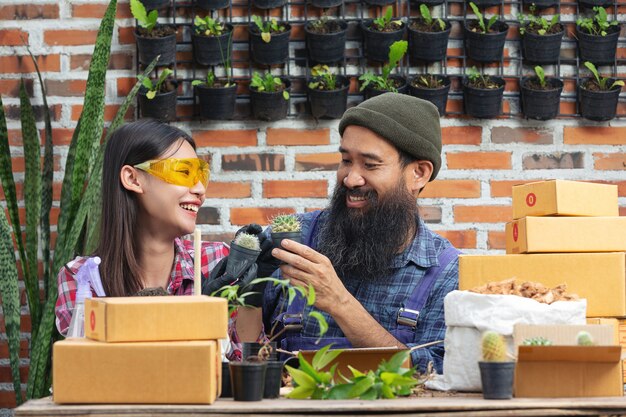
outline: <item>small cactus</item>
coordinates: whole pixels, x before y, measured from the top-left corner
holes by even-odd
[[[508,361],[508,357],[507,353],[506,344],[503,336],[494,331],[485,331],[482,336],[482,351],[483,361],[488,362],[503,362]]]
[[[580,331],[577,335],[576,339],[577,341],[577,345],[582,346],[593,346],[594,342],[593,338],[589,332],[585,331]]]
[[[552,345],[552,341],[544,337],[536,337],[525,339],[522,343],[522,345],[529,346],[550,346]]]
[[[260,250],[260,246],[258,237],[254,235],[243,232],[237,235],[234,240],[235,244],[247,249],[258,251]]]
[[[273,233],[287,232],[300,232],[301,228],[300,222],[295,215],[283,214],[285,215],[278,215],[272,219],[271,229]]]

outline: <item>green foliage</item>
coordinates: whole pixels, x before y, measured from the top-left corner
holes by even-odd
[[[477,67],[473,67],[468,70],[468,78],[472,86],[476,88],[489,89],[495,89],[500,87],[496,82],[494,82],[490,76],[481,73],[475,68]]]
[[[361,85],[360,91],[363,91],[367,86],[371,84],[376,88],[380,90],[385,90],[393,92],[398,92],[392,79],[389,78],[391,71],[395,68],[405,55],[408,47],[408,41],[395,41],[390,47],[388,58],[388,62],[383,67],[381,76],[369,72],[360,76],[359,80],[364,82]]]
[[[285,89],[283,89],[283,85],[282,81],[279,77],[275,77],[269,72],[262,75],[258,72],[254,72],[250,83],[250,87],[254,88],[258,91],[273,92],[279,92],[282,88],[282,95],[285,100],[289,100],[289,92]]]
[[[428,6],[425,4],[420,4],[420,13],[425,23],[434,29],[438,26],[440,31],[445,30],[445,22],[439,18],[433,19],[430,13]]]
[[[271,223],[271,228],[273,233],[288,232],[299,232],[301,229],[301,223],[295,215],[287,214],[282,214],[276,216],[272,218]]]
[[[310,89],[329,90],[333,90],[337,89],[336,78],[335,74],[332,73],[327,65],[318,64],[311,69],[312,76],[316,77],[314,81],[310,81],[308,85]]]
[[[482,336],[481,342],[482,360],[486,362],[503,362],[508,360],[506,344],[503,336],[495,331],[485,331]]]
[[[623,87],[625,85],[624,81],[620,80],[614,81],[612,85],[607,89],[607,83],[609,80],[609,78],[602,77],[598,72],[594,64],[588,61],[587,60],[584,64],[593,74],[597,83],[601,90],[611,90],[617,86]]]
[[[275,18],[271,18],[269,21],[263,22],[262,18],[254,14],[251,18],[258,28],[261,33],[261,37],[264,42],[270,43],[272,33],[279,33],[285,31],[285,26],[279,24]]]
[[[485,34],[488,33],[493,25],[497,20],[497,16],[495,15],[490,18],[486,24],[483,17],[483,16],[480,12],[477,6],[471,1],[469,4],[473,12],[477,16],[478,24],[479,22],[480,31]]]
[[[546,85],[545,73],[542,67],[540,66],[535,66],[534,68],[535,74],[536,74],[540,84],[543,87],[547,86]]]
[[[423,86],[423,87],[431,89],[435,89],[440,87],[443,86],[443,79],[434,75],[428,74],[423,74],[425,75],[420,75],[416,80],[418,84]]]
[[[577,345],[582,346],[592,346],[595,344],[593,338],[589,332],[585,331],[581,331],[577,333],[576,339]]]
[[[222,35],[225,30],[225,24],[219,21],[219,19],[215,19],[208,15],[204,18],[199,17],[201,16],[196,15],[194,19],[194,30],[196,34],[207,36],[218,36]]]
[[[140,0],[130,0],[130,8],[132,14],[138,22],[139,26],[146,29],[149,32],[151,32],[157,24],[158,12],[157,10],[153,10],[148,13],[147,12],[144,5],[142,4]]]
[[[401,367],[411,354],[408,350],[396,353],[389,361],[382,361],[376,370],[365,373],[351,367],[352,377],[341,376],[343,382],[337,383],[335,375],[337,364],[332,365],[329,370],[323,370],[341,354],[344,350],[330,350],[331,345],[327,345],[316,352],[310,364],[299,352],[299,369],[288,366],[285,366],[297,386],[286,397],[294,399],[348,399],[359,398],[365,400],[370,400],[382,398],[393,398],[410,395],[414,387],[420,384],[419,380],[414,377],[415,369]]]
[[[147,91],[146,96],[149,99],[153,99],[161,90],[162,86],[165,80],[174,72],[168,68],[162,70],[160,75],[156,83],[155,83],[148,77],[141,75],[138,78]]]
[[[552,345],[552,341],[544,337],[535,337],[526,339],[522,342],[522,345],[529,346],[550,346]]]
[[[539,35],[544,35],[550,32],[555,26],[559,24],[559,15],[557,14],[553,16],[551,20],[548,20],[543,17],[534,14],[535,9],[534,4],[530,7],[531,15],[520,15],[518,19],[520,23],[520,34],[524,35],[528,29],[536,30]]]
[[[616,21],[608,21],[608,17],[605,8],[598,6],[592,8],[596,14],[591,18],[577,18],[576,24],[583,30],[592,35],[601,36],[607,36],[607,30],[612,26],[616,26],[620,24]]]
[[[397,27],[402,25],[402,21],[398,20],[392,21],[392,15],[393,11],[392,7],[388,7],[385,14],[377,18],[373,19],[372,25],[372,29],[380,31],[384,31],[388,26],[392,25]]]
[[[242,232],[237,235],[234,240],[234,243],[240,246],[251,250],[258,251],[260,250],[259,238],[255,235]]]

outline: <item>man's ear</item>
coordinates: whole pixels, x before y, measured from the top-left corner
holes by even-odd
[[[144,193],[143,186],[143,179],[141,178],[137,169],[129,165],[124,165],[120,171],[120,180],[123,187],[128,190],[134,192],[141,194]]]
[[[429,181],[432,175],[434,168],[432,162],[427,160],[419,160],[411,162],[407,167],[408,175],[407,184],[409,187],[412,194],[417,196]]]

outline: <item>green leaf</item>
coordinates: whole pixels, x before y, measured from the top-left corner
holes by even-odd
[[[390,46],[389,59],[389,66],[393,68],[397,65],[399,61],[403,58],[406,53],[408,46],[408,41],[396,41]]]
[[[306,399],[310,397],[312,397],[311,396],[315,390],[315,388],[299,386],[295,388],[292,391],[284,396],[287,398],[294,399]]]
[[[366,392],[359,396],[360,399],[365,400],[374,400],[378,398],[377,391],[373,387],[369,389]]]
[[[355,368],[350,365],[348,365],[348,367],[352,373],[353,377],[365,377],[366,375],[359,370]]]
[[[316,311],[312,311],[309,313],[309,317],[316,319],[318,323],[320,329],[318,337],[322,337],[328,330],[328,326],[327,322],[325,318],[320,312]]]
[[[298,354],[299,365],[299,369],[306,373],[310,376],[318,383],[322,383],[322,379],[320,376],[320,372],[317,372],[301,353]]]
[[[373,386],[374,382],[374,378],[370,377],[366,377],[356,382],[349,392],[350,398],[361,397],[365,393]]]
[[[384,364],[385,371],[398,372],[401,367],[408,358],[410,354],[409,350],[404,350],[394,354],[389,360],[389,361]]]
[[[266,43],[270,43],[271,41],[271,34],[268,32],[262,32],[261,35],[262,40]]]
[[[140,0],[130,0],[130,9],[133,16],[138,20],[140,24],[146,24],[148,20],[147,13],[145,7]]]
[[[145,88],[149,90],[153,90],[154,88],[152,81],[147,77],[146,76],[142,76],[140,79],[142,84]]]
[[[292,367],[285,364],[285,367],[293,379],[296,384],[300,387],[305,387],[310,389],[314,389],[317,385],[315,380],[309,375],[303,371]]]
[[[156,95],[156,90],[151,90],[146,93],[146,97],[149,99],[153,99]]]
[[[329,350],[333,344],[329,344],[320,349],[314,356],[312,361],[313,369],[320,370],[324,368],[336,359],[344,350],[342,349],[333,350]]]
[[[308,284],[307,304],[307,305],[312,306],[315,304],[316,299],[316,295],[314,287],[310,284]]]
[[[386,385],[384,385],[381,387],[381,391],[383,398],[390,399],[396,398],[395,394],[394,394],[392,389],[388,386]]]
[[[342,399],[346,399],[355,398],[350,396],[350,393],[354,386],[354,383],[347,383],[345,384],[339,384],[332,387],[329,392],[328,397],[329,399],[333,399],[337,400]]]
[[[288,91],[287,90],[283,90],[282,95],[284,99],[285,100],[289,100],[290,96]]]

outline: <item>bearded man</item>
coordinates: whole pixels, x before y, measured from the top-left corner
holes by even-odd
[[[441,133],[437,108],[429,102],[398,93],[387,93],[367,100],[346,111],[339,124],[341,162],[337,171],[337,184],[329,206],[324,210],[301,215],[303,244],[288,240],[283,241],[282,248],[274,248],[270,253],[281,262],[280,274],[294,285],[313,286],[316,294],[315,306],[309,307],[299,298],[286,308],[279,289],[270,285],[265,288],[262,313],[257,309],[240,309],[236,327],[240,339],[246,341],[257,340],[261,328],[261,318],[265,329],[289,325],[280,342],[281,347],[286,350],[317,349],[332,342],[335,348],[350,347],[412,347],[443,339],[445,334],[443,307],[444,295],[458,287],[458,251],[445,239],[427,229],[419,214],[416,199],[420,191],[436,177],[441,165]],[[430,362],[442,374],[444,344],[436,344],[411,352],[412,363],[424,372]],[[318,322],[306,317],[311,308],[324,313],[329,326],[327,333],[318,344]]]

